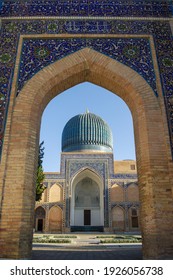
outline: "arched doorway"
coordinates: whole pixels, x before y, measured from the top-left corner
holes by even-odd
[[[4,241],[1,245],[2,258],[29,258],[31,253],[33,216],[34,209],[35,187],[35,173],[37,162],[37,153],[38,149],[40,125],[42,113],[47,104],[52,98],[66,89],[84,81],[88,81],[101,86],[111,91],[121,97],[129,107],[132,113],[134,126],[139,180],[139,187],[141,206],[141,227],[143,239],[143,253],[144,257],[149,259],[166,257],[172,253],[173,236],[171,238],[172,216],[172,199],[166,190],[170,190],[171,174],[170,168],[172,168],[170,161],[171,156],[169,143],[168,132],[165,127],[166,119],[163,109],[163,101],[154,95],[153,90],[141,76],[128,67],[114,60],[91,49],[85,48],[44,68],[31,79],[25,85],[16,99],[13,91],[10,103],[2,157],[1,172],[2,177],[1,186],[1,190],[3,194],[1,218],[1,237]],[[14,198],[20,202],[16,211],[12,208],[10,201]],[[8,218],[15,213],[15,225],[14,227]],[[11,234],[13,234],[13,243],[11,240]],[[15,80],[13,87],[15,90]],[[15,226],[15,235],[13,230]]]
[[[42,208],[44,207],[40,207],[40,206],[36,208],[35,213],[35,231],[38,232],[44,232],[45,222],[45,210]]]
[[[72,230],[84,230],[82,231],[89,230],[103,230],[104,222],[104,214],[103,191],[103,180],[94,172],[88,169],[86,169],[78,173],[73,180],[71,185],[72,191],[71,212],[70,219],[70,225]]]

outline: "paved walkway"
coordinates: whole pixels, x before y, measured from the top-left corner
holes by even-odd
[[[94,260],[138,260],[142,259],[142,244],[103,244],[99,243],[99,239],[95,238],[95,234],[76,234],[77,238],[72,239],[72,243],[68,244],[33,244],[32,259],[35,260]]]

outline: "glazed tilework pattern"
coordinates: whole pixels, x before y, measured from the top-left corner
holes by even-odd
[[[82,154],[84,155],[77,155],[78,159],[73,159],[73,155],[69,160],[68,155],[66,159],[68,163],[65,167],[69,170],[66,170],[67,177],[67,181],[69,181],[70,182],[73,177],[79,172],[83,169],[89,168],[88,169],[92,170],[102,177],[104,185],[104,221],[104,226],[107,227],[108,225],[108,217],[109,213],[108,208],[108,185],[107,180],[109,175],[108,174],[108,167],[107,169],[108,164],[108,160],[110,160],[113,158],[106,155],[106,154],[102,156],[103,155],[98,156],[97,154],[93,155],[88,155]]]
[[[61,173],[64,178],[65,178],[66,175],[67,163],[69,164],[70,162],[77,163],[78,167],[74,166],[74,169],[71,165],[72,170],[73,171],[69,173],[69,176],[73,174],[75,174],[79,167],[80,169],[81,167],[78,165],[82,164],[82,168],[84,166],[86,166],[89,164],[94,164],[97,160],[98,164],[100,161],[102,164],[106,162],[107,162],[109,171],[112,173],[113,173],[113,154],[111,153],[106,154],[108,153],[99,154],[95,153],[96,154],[92,154],[72,153],[74,154],[66,153],[62,153],[61,158]],[[104,176],[102,168],[101,166],[101,168],[97,166],[96,165],[95,169],[103,178]]]
[[[112,174],[109,174],[109,169],[112,173],[113,167],[113,154],[83,154],[79,153],[79,154],[62,153],[61,158],[61,172],[58,174],[46,174],[45,177],[46,181],[48,178],[50,185],[55,183],[55,179],[60,180],[60,179],[65,180],[64,189],[65,187],[65,202],[66,208],[65,212],[66,220],[66,227],[69,227],[70,223],[70,202],[71,204],[70,197],[71,193],[70,182],[75,175],[83,169],[87,168],[95,172],[103,178],[104,186],[104,218],[105,222],[103,226],[108,227],[109,216],[108,189],[108,180]]]
[[[60,183],[59,179],[65,181],[65,184],[62,185],[65,190],[65,205],[66,227],[70,227],[70,209],[71,197],[70,199],[71,192],[70,183],[72,179],[78,173],[87,168],[91,170],[97,174],[100,175],[104,183],[104,226],[107,227],[110,225],[108,224],[109,218],[109,196],[108,185],[110,180],[112,187],[115,183],[121,185],[125,188],[127,188],[129,184],[125,184],[119,181],[119,179],[124,180],[131,183],[136,179],[137,182],[137,174],[113,174],[113,154],[109,153],[97,154],[98,153],[92,154],[85,154],[77,153],[79,154],[62,153],[61,158],[61,172],[56,174],[45,174],[45,180],[49,181],[50,186],[54,184],[56,179]],[[121,207],[125,208],[133,206],[138,206],[139,208],[139,203],[133,204],[135,203],[122,203]],[[117,206],[112,204],[111,207]]]
[[[44,67],[62,58],[83,48],[88,47],[119,61],[120,62],[125,64],[130,67],[144,77],[145,79],[153,89],[156,95],[157,95],[155,76],[152,59],[149,40],[142,38],[111,38],[95,38],[97,39],[92,38],[88,39],[84,38],[56,39],[28,39],[24,40],[23,44],[19,74],[18,84],[18,88],[17,95],[26,82],[36,73]]]
[[[2,12],[3,16],[40,16],[38,15],[47,16],[133,16],[144,17],[142,16],[159,17],[157,16],[167,17],[171,16],[172,12],[172,1],[168,0],[163,1],[161,0],[103,0],[65,0],[67,1],[59,0],[60,1],[52,0],[28,0],[24,1],[18,0],[4,0],[2,4]]]
[[[28,40],[24,39],[22,52],[18,83],[18,94],[26,82],[30,78],[41,69],[49,64],[49,59],[53,62],[61,58],[87,46],[96,50],[131,67],[146,79],[156,95],[157,95],[155,76],[151,54],[149,38],[142,38],[143,35],[153,35],[159,68],[169,127],[171,147],[173,152],[173,54],[173,45],[171,29],[168,21],[137,20],[127,19],[122,20],[96,19],[89,18],[84,20],[66,19],[48,19],[40,20],[33,19],[7,20],[2,18],[2,22],[0,32],[0,102],[0,151],[2,148],[4,131],[12,81],[18,43],[20,34],[25,35],[31,35]],[[55,35],[60,34],[73,34],[72,38],[50,39],[33,39],[33,34],[51,34]],[[98,34],[98,38],[82,38],[84,39],[75,38],[74,34]],[[110,39],[99,38],[99,34],[109,34]],[[111,38],[111,34],[120,36],[122,38]],[[11,1],[14,7],[18,1]],[[30,1],[25,1],[27,8]],[[9,1],[5,1],[6,5],[11,3]],[[133,35],[138,35],[138,38],[134,38]],[[65,1],[72,4],[73,1]],[[5,15],[4,9],[1,15]],[[159,3],[161,11],[162,6]]]
[[[124,209],[128,209],[132,207],[138,208],[139,210],[140,204],[139,202],[134,202],[136,203],[132,202],[134,203],[130,202],[122,202],[120,203],[112,203],[111,205],[111,209],[117,206],[122,207]]]
[[[112,174],[112,176],[111,177],[115,179],[124,179],[122,180],[127,179],[134,179],[132,180],[137,179],[137,175],[135,174]]]
[[[128,174],[112,174],[109,176],[113,179],[117,179],[118,181],[118,179],[123,180],[128,179],[132,180],[136,179],[137,181],[137,175],[135,174],[130,174],[126,173]],[[46,174],[45,177],[45,179],[61,179],[63,178],[62,174]],[[114,182],[113,183],[114,185]]]
[[[71,160],[70,163],[70,168],[69,175],[71,179],[79,170],[81,170],[87,168],[94,170],[96,172],[104,178],[105,176],[105,163],[103,162],[99,162],[97,158],[97,160],[91,160],[89,161],[85,159],[86,160],[74,160],[76,161]]]

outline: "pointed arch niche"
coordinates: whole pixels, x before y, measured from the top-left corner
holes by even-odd
[[[35,211],[35,222],[34,220],[35,227],[35,231],[38,232],[43,232],[45,227],[45,215],[46,217],[45,209],[42,207],[40,206],[36,208]]]
[[[2,258],[18,258],[27,259],[31,257],[32,244],[35,189],[35,181],[39,140],[40,127],[42,112],[50,100],[63,91],[82,82],[87,81],[103,87],[111,91],[121,97],[129,107],[132,113],[136,147],[139,184],[139,193],[141,205],[141,227],[143,239],[143,254],[144,258],[152,259],[165,257],[173,253],[173,237],[171,232],[173,216],[172,196],[169,195],[170,185],[172,177],[170,167],[170,146],[167,129],[165,123],[167,123],[163,107],[163,100],[155,96],[153,91],[147,83],[139,74],[128,67],[112,59],[89,48],[85,48],[62,59],[44,68],[40,71],[27,82],[16,99],[15,95],[17,72],[17,67],[14,77],[4,140],[1,168],[1,180],[0,184],[2,197],[0,231],[2,240],[0,249]],[[15,221],[14,225],[10,219],[13,215]],[[14,199],[19,203],[14,204]]]
[[[54,206],[50,208],[49,213],[49,232],[53,233],[62,232],[62,212],[61,208],[57,206]]]
[[[49,202],[62,202],[63,198],[63,193],[62,188],[61,186],[57,184],[53,184],[50,188],[49,193]]]
[[[111,187],[110,192],[110,198],[111,202],[115,202],[117,201],[119,202],[124,201],[124,191],[123,187],[117,184],[115,184]]]
[[[71,201],[71,209],[70,226],[104,226],[104,214],[103,191],[103,180],[94,172],[89,169],[85,169],[78,173],[73,179],[71,183],[71,194],[72,192]]]

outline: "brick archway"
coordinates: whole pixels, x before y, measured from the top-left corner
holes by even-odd
[[[30,258],[32,239],[32,229],[34,213],[35,183],[35,173],[37,162],[37,155],[39,139],[39,135],[42,112],[50,100],[58,94],[67,89],[84,81],[88,81],[105,88],[120,96],[126,103],[129,107],[132,113],[134,125],[139,181],[141,208],[141,223],[143,238],[143,254],[144,258],[151,259],[168,258],[170,254],[173,254],[171,247],[173,241],[171,240],[172,214],[170,178],[168,159],[170,155],[167,133],[164,126],[166,119],[159,103],[159,99],[154,95],[153,91],[144,79],[137,73],[126,66],[114,60],[91,49],[86,48],[68,56],[44,68],[28,81],[16,99],[11,100],[9,108],[3,151],[1,169],[1,173],[3,180],[1,181],[2,201],[1,224],[1,256],[4,258]]]

